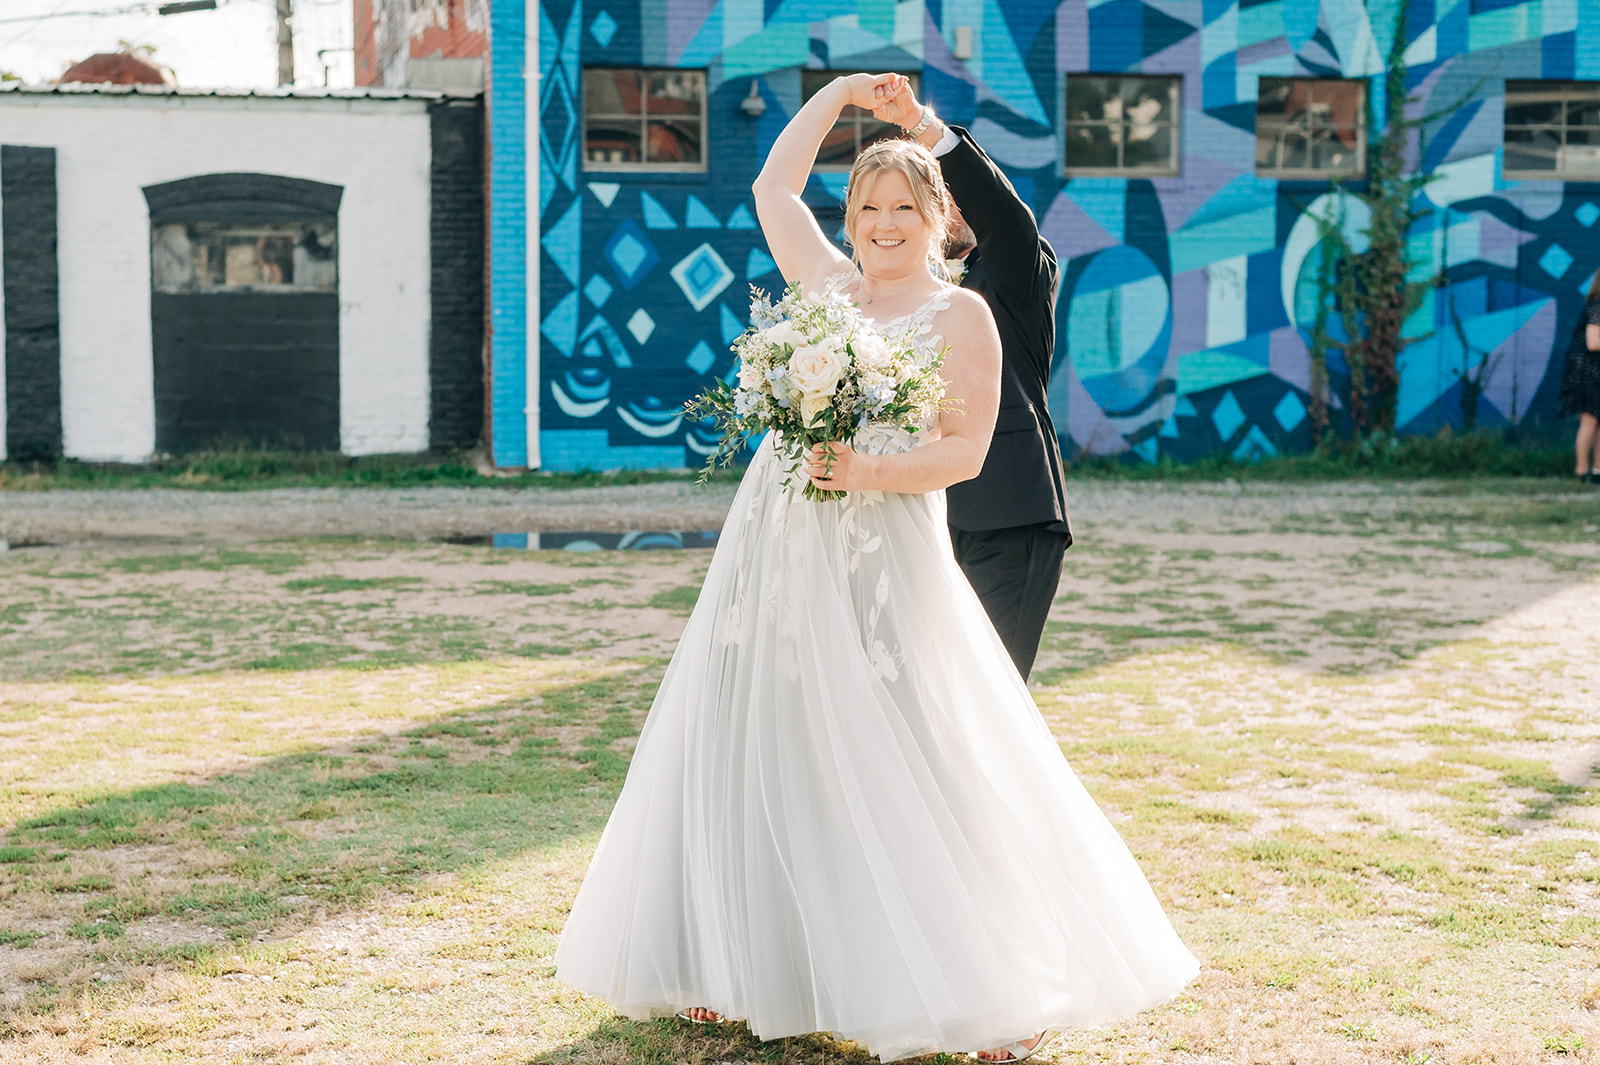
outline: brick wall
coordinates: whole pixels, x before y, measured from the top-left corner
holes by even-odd
[[[539,102],[526,100],[526,71],[530,0],[498,0],[494,9],[491,64],[487,97],[490,150],[489,255],[491,372],[488,401],[490,424],[486,433],[493,464],[510,468],[538,465],[537,422],[537,340],[530,346],[528,295],[530,255],[530,219],[537,231],[537,205],[530,203],[531,178],[540,172],[530,164],[542,149],[530,139],[530,116],[538,114]]]
[[[488,56],[490,0],[352,0],[355,41],[355,85],[398,88],[405,86],[406,61],[410,58],[472,58]]]
[[[60,456],[62,448],[61,399],[61,328],[58,296],[56,151],[50,147],[0,146],[0,275],[3,279],[3,354],[0,359],[4,382],[0,431],[0,459],[45,460]]]
[[[75,95],[0,92],[0,125],[6,141],[56,150],[60,339],[59,383],[62,450],[69,457],[98,461],[145,462],[155,449],[151,303],[151,229],[142,188],[209,173],[286,174],[344,188],[339,214],[339,446],[348,454],[419,452],[429,447],[430,125],[425,101],[386,99]],[[28,307],[2,288],[7,323]]]
[[[1065,452],[1152,461],[1223,453],[1246,459],[1309,447],[1310,330],[1314,317],[1319,216],[1345,215],[1351,237],[1360,240],[1360,207],[1321,181],[1286,182],[1256,176],[1255,108],[1261,77],[1341,78],[1360,82],[1379,105],[1393,8],[1354,0],[1043,0],[843,1],[807,7],[750,0],[544,0],[539,71],[539,187],[540,281],[537,332],[539,442],[551,468],[694,465],[709,442],[675,413],[684,401],[733,368],[726,342],[744,325],[747,286],[778,280],[752,216],[748,187],[777,132],[799,105],[802,68],[919,71],[924,94],[946,118],[969,127],[1029,202],[1063,264],[1050,401]],[[1462,427],[1462,375],[1482,382],[1478,424],[1555,437],[1567,431],[1553,415],[1563,352],[1600,253],[1600,184],[1507,180],[1500,169],[1506,79],[1600,79],[1600,0],[1444,5],[1418,1],[1409,6],[1407,87],[1424,110],[1445,112],[1427,129],[1415,163],[1440,176],[1427,192],[1433,211],[1411,234],[1419,270],[1445,280],[1409,324],[1399,419],[1404,433]],[[703,175],[585,171],[580,153],[583,66],[680,66],[709,72],[708,167]],[[1181,77],[1181,174],[1175,178],[1074,177],[1063,171],[1064,80],[1092,72]],[[843,177],[819,174],[806,198],[832,226]],[[753,81],[767,109],[757,120],[739,110]],[[951,51],[963,26],[972,33],[972,55],[958,60]],[[520,117],[494,135],[497,153],[520,126]],[[525,433],[522,411],[506,410],[510,432]],[[1329,366],[1337,385],[1348,373],[1336,354]],[[495,10],[521,10],[525,0],[504,0]]]
[[[485,288],[484,113],[482,99],[445,99],[430,107],[431,149],[430,415],[428,440],[433,449],[466,447],[477,444],[482,435],[484,421],[485,337]]]

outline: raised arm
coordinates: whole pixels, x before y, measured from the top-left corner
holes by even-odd
[[[983,152],[965,129],[947,126],[935,115],[918,136],[918,140],[931,150],[936,149],[949,133],[955,134],[956,144],[938,157],[950,195],[976,238],[978,251],[991,274],[1015,291],[1029,291],[1037,280],[1054,286],[1053,272],[1043,264],[1037,220],[998,166]],[[920,123],[924,109],[907,83],[896,97],[875,111],[876,117],[912,130]]]
[[[855,74],[834,79],[805,103],[781,132],[752,188],[758,217],[771,254],[787,282],[800,281],[809,289],[819,286],[823,279],[849,266],[849,261],[823,233],[810,209],[803,203],[802,194],[821,143],[846,105],[851,104],[871,110],[893,98],[907,80],[900,74]]]
[[[804,470],[818,488],[848,491],[875,490],[919,495],[974,478],[981,472],[995,425],[1000,395],[1001,343],[990,310],[980,296],[960,289],[952,293],[952,304],[937,320],[950,349],[941,370],[950,407],[939,419],[939,438],[904,454],[875,456],[856,453],[840,442],[814,447]],[[818,451],[825,446],[834,453],[830,480],[817,477],[827,471]]]

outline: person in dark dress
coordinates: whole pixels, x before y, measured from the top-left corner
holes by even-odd
[[[965,260],[961,286],[982,295],[993,313],[1002,341],[1002,394],[994,435],[979,477],[947,488],[948,516],[955,556],[1024,679],[1030,674],[1059,583],[1064,553],[1072,543],[1059,443],[1046,401],[1055,342],[1055,303],[1059,274],[1055,252],[1041,236],[1034,215],[999,168],[962,127],[947,126],[907,88],[874,115],[900,126],[938,157],[954,205],[946,256]]]
[[[1578,414],[1579,422],[1576,438],[1575,476],[1589,483],[1600,484],[1600,271],[1597,271],[1590,283],[1588,294],[1569,346],[1559,394],[1560,415]]]

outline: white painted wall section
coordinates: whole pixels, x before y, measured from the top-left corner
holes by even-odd
[[[425,100],[95,95],[0,95],[0,128],[6,142],[56,147],[64,448],[67,456],[92,461],[145,462],[154,450],[155,431],[150,310],[150,229],[143,187],[211,173],[254,172],[320,181],[344,187],[339,220],[341,406],[341,448],[347,455],[423,451],[428,445],[430,134]]]

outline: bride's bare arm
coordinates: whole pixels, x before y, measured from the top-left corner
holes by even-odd
[[[991,313],[981,297],[965,290],[954,290],[950,308],[941,314],[937,323],[949,348],[942,369],[952,407],[941,415],[938,438],[906,454],[875,456],[855,452],[839,442],[829,445],[834,454],[831,480],[817,479],[824,467],[818,454],[805,467],[817,488],[848,491],[873,490],[915,494],[937,490],[976,477],[982,468],[995,424],[1000,392],[1001,344]]]
[[[751,188],[764,237],[785,281],[800,281],[809,289],[820,285],[823,279],[850,266],[850,262],[824,234],[801,196],[822,141],[845,106],[851,104],[870,109],[878,107],[899,92],[905,79],[901,74],[858,74],[837,77],[812,97],[789,121],[769,152],[765,165]]]

